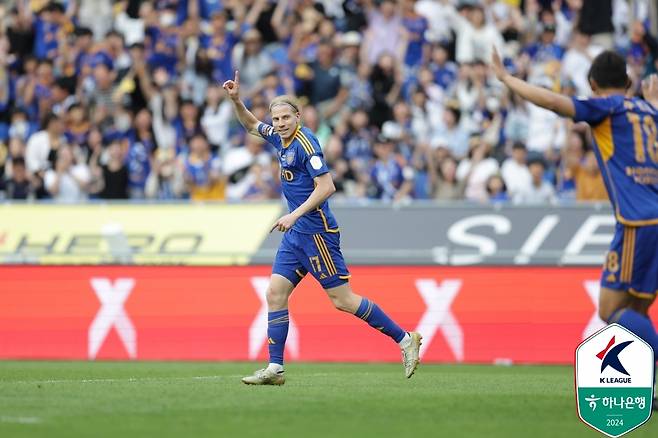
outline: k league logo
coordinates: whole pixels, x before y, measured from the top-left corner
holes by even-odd
[[[576,395],[579,418],[589,426],[611,437],[618,437],[642,425],[650,418],[654,386],[654,360],[653,351],[649,345],[633,333],[618,324],[611,324],[592,335],[580,344],[576,351]]]

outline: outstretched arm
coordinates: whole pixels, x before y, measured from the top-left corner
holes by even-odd
[[[572,118],[575,116],[576,111],[572,100],[568,97],[541,87],[532,85],[521,79],[515,77],[507,72],[495,47],[494,46],[491,66],[497,78],[512,91],[520,96],[536,105],[552,111],[562,116]]]
[[[236,115],[239,121],[248,132],[254,135],[259,135],[258,130],[258,126],[260,122],[245,106],[239,96],[239,73],[236,69],[234,80],[228,80],[224,82],[223,86],[232,102],[235,110]]]

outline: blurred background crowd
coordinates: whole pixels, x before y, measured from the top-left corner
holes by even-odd
[[[239,68],[243,99],[259,120],[268,121],[268,100],[283,93],[298,95],[303,106],[303,123],[317,133],[337,185],[336,197],[360,200],[375,199],[400,202],[413,199],[464,200],[480,203],[544,204],[607,199],[587,129],[512,96],[492,76],[487,64],[496,45],[510,70],[533,83],[573,96],[591,95],[586,73],[593,58],[605,48],[625,54],[632,83],[628,94],[638,94],[642,78],[658,69],[657,14],[653,0],[200,0],[5,0],[0,7],[0,198],[80,201],[88,199],[221,200],[273,200],[281,197],[278,163],[270,145],[242,130],[220,85]]]

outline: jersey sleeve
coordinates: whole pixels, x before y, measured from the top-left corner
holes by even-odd
[[[301,153],[303,155],[302,160],[306,169],[311,176],[313,178],[329,172],[328,167],[324,159],[322,151],[319,142],[316,137],[300,131],[298,138],[302,144]]]
[[[587,98],[589,99],[572,98],[575,109],[575,115],[572,119],[576,122],[586,122],[591,125],[596,125],[612,114],[617,103],[613,100],[609,98]]]
[[[272,126],[264,123],[260,121],[257,127],[257,130],[260,136],[273,145],[278,149],[281,147],[281,137],[277,134]]]

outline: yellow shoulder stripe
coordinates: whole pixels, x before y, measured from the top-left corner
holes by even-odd
[[[300,142],[303,146],[305,151],[310,155],[314,154],[315,150],[312,144],[305,134],[300,130],[296,135],[296,137]]]

